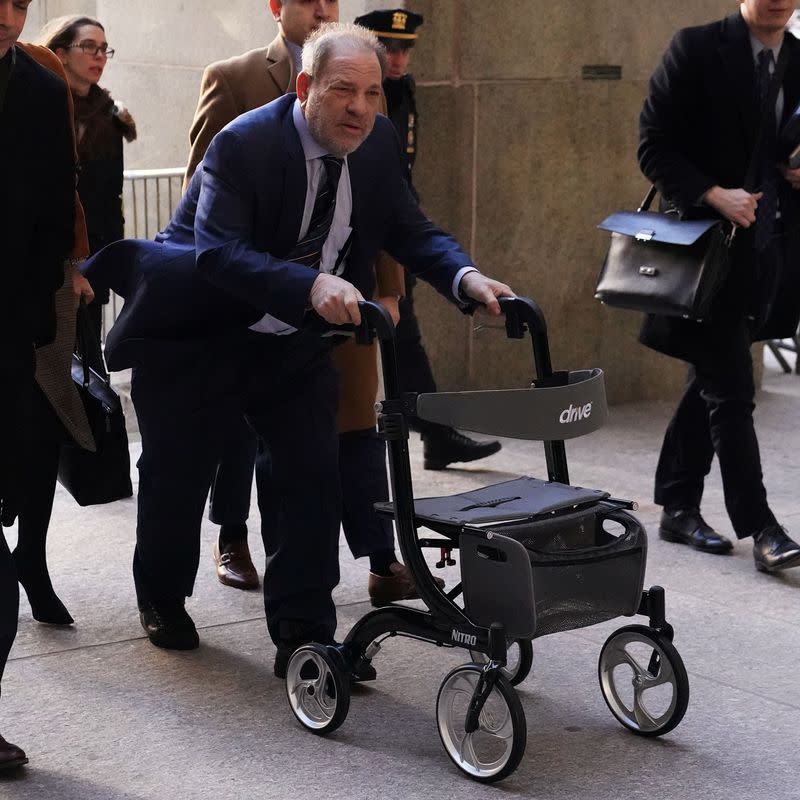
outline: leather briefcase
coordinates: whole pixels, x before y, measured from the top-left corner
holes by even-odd
[[[679,317],[700,321],[710,318],[713,300],[727,275],[732,225],[721,220],[681,220],[676,213],[656,213],[648,210],[657,190],[652,187],[637,212],[620,211],[607,217],[598,227],[611,233],[611,243],[598,279],[595,297],[610,306],[660,315]]]

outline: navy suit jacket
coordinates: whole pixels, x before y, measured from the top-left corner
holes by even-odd
[[[310,289],[319,272],[284,260],[297,243],[305,202],[307,183],[305,156],[292,117],[294,93],[238,117],[214,138],[199,169],[169,226],[152,242],[128,241],[109,246],[89,262],[86,272],[91,281],[111,288],[126,299],[125,307],[108,338],[106,350],[110,368],[119,369],[139,363],[142,354],[156,341],[167,339],[188,341],[251,324],[267,312],[299,328],[308,309]],[[452,283],[459,269],[472,263],[453,238],[432,224],[421,212],[407,185],[399,142],[389,119],[378,115],[371,135],[348,159],[353,202],[351,223],[353,238],[344,276],[368,298],[374,293],[374,260],[382,248],[453,302]]]

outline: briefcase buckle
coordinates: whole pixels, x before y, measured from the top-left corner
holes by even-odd
[[[651,241],[655,235],[655,230],[643,229],[635,234],[635,238],[637,241],[646,242]]]
[[[639,273],[644,276],[651,277],[655,277],[658,273],[658,269],[654,267],[650,266],[640,266]]]

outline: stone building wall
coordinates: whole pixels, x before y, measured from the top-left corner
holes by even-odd
[[[605,367],[611,402],[667,397],[675,393],[683,378],[682,366],[636,345],[638,315],[606,309],[593,300],[594,283],[608,239],[594,227],[608,212],[637,206],[647,187],[635,163],[638,117],[650,74],[676,28],[718,18],[735,10],[736,0],[583,0],[577,3],[548,0],[501,0],[492,4],[468,0],[341,0],[341,17],[346,20],[373,8],[407,5],[426,17],[411,65],[419,85],[420,145],[415,180],[427,212],[469,248],[479,266],[537,300],[548,316],[555,368]],[[126,149],[128,168],[184,166],[189,132],[204,64],[269,42],[277,31],[263,0],[34,0],[26,34],[32,38],[44,18],[81,11],[99,17],[118,56],[110,62],[103,83],[132,110],[139,124],[140,140]],[[528,343],[506,342],[498,331],[479,329],[422,286],[418,303],[427,345],[442,389],[518,385],[529,379]],[[619,80],[584,80],[584,66],[619,66]]]

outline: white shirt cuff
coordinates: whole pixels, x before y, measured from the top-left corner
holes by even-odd
[[[474,272],[478,272],[479,270],[473,266],[467,266],[462,268],[457,272],[452,284],[452,292],[455,298],[460,302],[462,302],[462,298],[459,292],[459,286],[462,279],[467,273]]]

